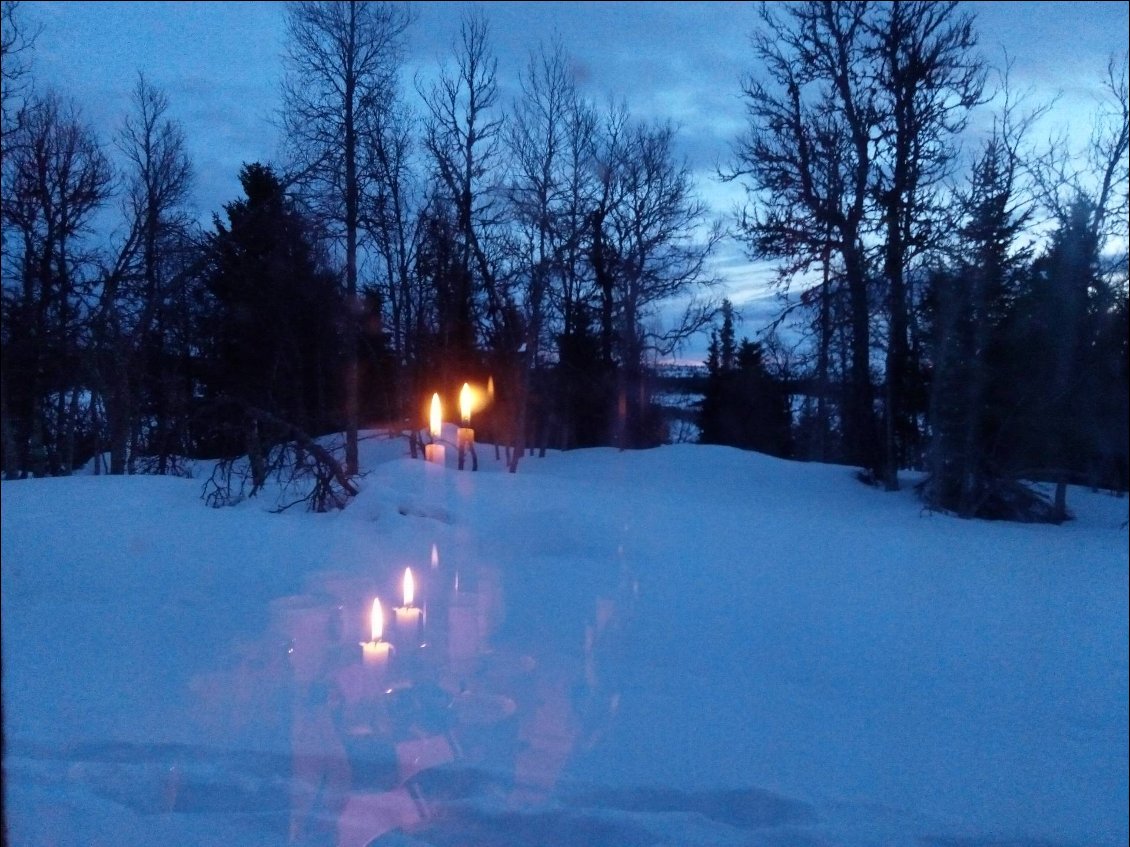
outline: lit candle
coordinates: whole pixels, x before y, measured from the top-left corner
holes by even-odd
[[[415,589],[414,579],[410,568],[406,568],[403,580],[403,590],[404,606],[395,608],[395,615],[397,638],[398,643],[404,647],[418,647],[422,617],[422,610],[413,605]]]
[[[364,663],[367,668],[383,673],[388,664],[391,647],[389,643],[382,640],[384,623],[383,614],[379,598],[374,598],[370,617],[371,631],[371,641],[361,642]]]
[[[470,427],[470,422],[473,398],[469,384],[465,383],[461,389],[459,402],[462,424],[457,431],[457,442],[461,451],[470,446],[474,440],[474,429]]]
[[[431,403],[430,414],[430,432],[434,442],[425,446],[425,458],[427,462],[443,465],[445,464],[445,445],[436,442],[442,435],[442,414],[440,400],[438,393],[434,393]]]
[[[474,447],[474,430],[470,426],[470,419],[473,402],[473,395],[469,384],[465,383],[461,389],[459,401],[462,424],[457,430],[458,466],[459,471],[464,469],[466,453],[470,452],[472,459],[472,470],[477,470],[477,458]]]

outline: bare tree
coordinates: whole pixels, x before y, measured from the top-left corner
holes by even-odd
[[[515,427],[516,441],[509,468],[514,471],[524,450],[528,427],[531,372],[539,368],[543,350],[552,343],[546,332],[552,324],[549,312],[552,302],[563,303],[570,299],[575,278],[573,259],[584,229],[584,217],[579,211],[577,162],[569,146],[576,139],[577,111],[584,108],[578,97],[563,46],[559,43],[530,56],[506,135],[513,171],[509,187],[509,198],[516,229],[515,258],[523,311],[525,359],[515,387],[516,416]]]
[[[1081,198],[1087,198],[1093,210],[1092,230],[1097,234],[1108,257],[1106,272],[1125,276],[1126,241],[1130,203],[1130,158],[1130,90],[1128,86],[1128,53],[1110,57],[1102,84],[1102,93],[1093,115],[1091,138],[1082,149],[1072,149],[1068,139],[1062,136],[1051,141],[1043,156],[1034,161],[1032,169],[1042,203],[1051,217],[1061,223],[1071,218],[1072,208]]]
[[[563,46],[558,42],[551,49],[532,54],[521,80],[522,94],[515,104],[513,115],[507,127],[506,140],[514,170],[509,185],[509,199],[518,232],[519,271],[523,278],[522,295],[527,333],[525,340],[532,360],[536,360],[546,340],[543,336],[549,291],[560,272],[562,253],[572,236],[563,213],[568,210],[568,136],[571,114],[578,100]]]
[[[31,69],[30,54],[39,31],[28,27],[22,19],[22,3],[17,0],[1,0],[0,5],[0,153],[7,148],[9,141],[8,133],[18,127],[22,110],[22,99],[29,90]]]
[[[891,489],[898,488],[897,470],[917,440],[918,429],[907,403],[915,373],[912,354],[914,293],[911,283],[916,262],[940,244],[945,197],[956,159],[956,143],[971,108],[980,102],[984,74],[970,17],[960,13],[957,2],[869,3],[807,0],[780,11],[764,3],[753,47],[762,68],[744,82],[750,129],[734,148],[735,163],[723,176],[746,184],[748,202],[739,227],[754,257],[778,259],[784,286],[821,266],[824,272],[818,295],[806,297],[821,310],[819,371],[828,374],[829,331],[845,334],[851,351],[842,412],[846,459],[861,465]],[[876,428],[871,368],[874,326],[885,336],[883,437]],[[847,289],[847,326],[837,327],[827,322],[836,287]]]
[[[611,228],[618,259],[620,330],[623,360],[642,363],[647,354],[667,355],[709,322],[718,306],[704,291],[717,282],[706,272],[707,261],[721,237],[720,225],[710,221],[705,203],[694,193],[694,183],[688,166],[677,159],[674,150],[676,130],[671,124],[635,125],[628,132],[618,175],[622,194],[611,216]],[[684,305],[671,324],[665,326],[654,321],[659,305],[668,304],[685,297]]]
[[[454,294],[455,312],[448,320],[456,325],[440,326],[441,333],[452,336],[447,343],[457,358],[468,359],[477,341],[477,324],[482,323],[482,335],[493,334],[496,348],[516,348],[517,329],[513,324],[496,250],[501,197],[500,160],[503,122],[498,110],[497,61],[491,51],[488,22],[479,10],[463,16],[455,51],[455,68],[442,72],[437,82],[421,94],[425,103],[424,144],[430,158],[440,198],[454,209],[458,268]]]
[[[346,326],[347,372],[345,376],[346,473],[358,472],[359,376],[357,355],[358,273],[359,238],[362,231],[362,199],[373,172],[363,166],[363,129],[378,122],[373,117],[391,106],[404,35],[412,19],[408,6],[365,0],[327,1],[294,3],[287,10],[288,45],[282,121],[297,180],[317,214],[344,241],[345,291],[350,317]]]
[[[177,291],[177,255],[186,242],[189,222],[184,209],[191,188],[192,172],[181,125],[168,116],[169,98],[139,74],[132,96],[132,109],[125,119],[116,142],[125,162],[124,178],[126,187],[121,210],[127,227],[112,265],[104,271],[94,322],[100,390],[106,410],[111,474],[133,472],[142,438],[140,410],[147,356],[161,357],[161,318],[166,300]],[[158,409],[159,426],[164,426],[164,410]]]
[[[4,273],[15,285],[5,288],[3,319],[5,414],[9,443],[5,448],[5,469],[9,476],[18,473],[69,472],[73,455],[74,402],[82,387],[78,360],[79,344],[87,316],[84,308],[92,256],[82,246],[95,214],[109,200],[113,172],[92,131],[81,119],[76,108],[50,93],[32,102],[20,127],[12,133],[14,142],[5,174],[4,228],[15,234],[12,265]]]
[[[885,361],[884,448],[879,473],[887,490],[898,490],[898,473],[906,444],[915,440],[915,424],[909,419],[906,398],[910,388],[910,326],[912,298],[907,277],[916,258],[940,244],[944,181],[952,174],[957,137],[964,131],[970,109],[981,101],[985,73],[982,61],[972,52],[977,42],[971,15],[959,14],[957,1],[914,0],[883,5],[869,26],[882,121],[875,160],[874,187],[882,236],[882,268],[886,291],[887,348]]]
[[[415,170],[413,158],[413,134],[416,127],[412,113],[401,103],[374,115],[364,130],[366,181],[368,190],[363,203],[362,224],[372,241],[381,269],[376,286],[388,315],[388,332],[398,365],[403,365],[415,355],[413,326],[417,315],[423,306],[413,270],[416,252],[416,221],[421,201],[415,189]],[[408,396],[401,390],[399,400],[402,404]]]
[[[842,415],[846,458],[871,469],[877,465],[871,374],[871,318],[867,248],[868,216],[874,173],[874,140],[879,134],[880,105],[875,87],[863,72],[868,67],[867,3],[812,0],[789,6],[781,12],[765,3],[760,9],[761,26],[751,41],[762,74],[750,74],[743,83],[749,127],[735,145],[733,164],[721,176],[744,183],[748,201],[738,226],[753,256],[780,260],[781,278],[785,285],[823,260],[825,265],[836,256],[838,272],[825,278],[844,286],[848,303],[846,335],[850,358]]]
[[[705,204],[694,194],[690,170],[674,154],[675,129],[670,125],[629,122],[626,109],[614,109],[609,115],[596,165],[603,175],[601,201],[592,217],[593,263],[602,298],[602,319],[606,349],[611,339],[618,365],[616,444],[630,447],[642,442],[648,401],[641,376],[648,354],[667,354],[709,322],[718,308],[709,295],[702,295],[716,281],[707,273],[707,261],[722,236],[720,226],[709,221]],[[658,307],[675,303],[681,298],[684,305],[671,326],[658,323]]]

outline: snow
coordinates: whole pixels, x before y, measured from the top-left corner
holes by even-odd
[[[284,844],[296,817],[306,828],[293,843],[332,844],[356,822],[387,833],[374,844],[625,845],[1124,845],[1128,839],[1128,607],[1127,500],[1081,489],[1069,491],[1076,519],[1060,527],[964,521],[924,510],[909,489],[893,495],[860,485],[849,468],[790,462],[723,447],[676,445],[645,451],[584,450],[523,459],[517,474],[504,473],[490,446],[480,445],[478,474],[435,466],[408,458],[405,442],[373,432],[362,443],[362,492],[344,511],[271,514],[269,496],[214,510],[200,501],[202,479],[86,476],[2,483],[3,699],[6,828],[13,845]],[[302,639],[290,655],[276,615],[281,599],[367,585],[393,606],[406,565],[417,575],[432,641],[394,676],[437,681],[456,724],[444,781],[408,783],[427,803],[423,820],[402,787],[332,799],[333,774],[359,780],[361,761],[339,735],[362,707],[292,700]],[[475,606],[482,650],[469,664],[446,659],[455,572]],[[303,819],[299,747],[313,739],[349,760],[327,765],[327,790]],[[346,645],[372,597],[359,588],[345,603]],[[342,652],[333,673],[342,686],[361,678],[359,654]],[[443,744],[418,729],[400,742]]]

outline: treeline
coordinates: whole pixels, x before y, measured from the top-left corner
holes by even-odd
[[[1040,110],[1024,111],[1008,90],[973,165],[959,154],[971,115],[990,99],[971,21],[955,3],[803,3],[763,8],[744,91],[749,124],[723,177],[746,186],[749,202],[734,226],[754,257],[778,260],[790,318],[799,318],[806,338],[794,351],[734,338],[732,306],[718,302],[708,262],[723,233],[699,200],[670,123],[637,120],[625,104],[601,108],[580,95],[561,44],[532,52],[513,102],[501,103],[488,23],[480,12],[464,17],[448,64],[411,92],[399,86],[412,6],[372,2],[289,4],[282,119],[286,158],[279,164],[248,162],[239,173],[243,192],[203,229],[186,214],[193,183],[183,128],[170,118],[167,97],[139,74],[129,114],[110,138],[89,125],[67,97],[34,86],[34,36],[17,2],[3,2],[3,466],[6,477],[65,473],[106,454],[109,473],[176,473],[182,457],[249,456],[251,492],[270,476],[312,467],[326,505],[339,501],[357,470],[357,431],[370,425],[422,428],[427,397],[438,390],[451,410],[462,382],[494,383],[494,403],[475,424],[485,439],[508,445],[512,471],[531,447],[651,446],[666,438],[647,365],[716,321],[702,440],[855,465],[894,489],[900,468],[927,468],[929,502],[967,515],[1021,514],[1013,482],[1021,476],[1126,486],[1126,69],[1112,64],[1107,85],[1113,111],[1097,117],[1093,144],[1079,159],[1061,146],[1035,153],[1027,135]],[[344,433],[342,458],[316,447],[318,435]]]
[[[1127,489],[1127,173],[1128,108],[1126,56],[1111,59],[1088,146],[1076,150],[1064,139],[1038,145],[1033,128],[1050,107],[1029,103],[1009,85],[1008,68],[992,72],[979,56],[973,18],[958,3],[925,1],[896,3],[808,2],[763,5],[753,43],[755,69],[742,85],[749,127],[734,146],[734,161],[722,176],[745,187],[748,200],[737,226],[753,257],[776,260],[790,318],[806,340],[799,354],[776,366],[776,385],[738,393],[764,417],[757,440],[803,457],[858,465],[868,478],[896,490],[900,467],[927,471],[923,494],[928,504],[968,516],[1063,520],[1066,516],[1065,487],[1068,482]],[[735,380],[763,384],[754,344],[740,363],[722,331],[704,415],[708,436],[718,431]],[[791,442],[777,436],[780,385],[793,386]],[[1057,482],[1055,501],[1047,504],[1018,482],[1032,479]]]
[[[283,115],[287,159],[283,164],[247,163],[239,174],[244,192],[203,230],[184,215],[192,183],[183,130],[169,115],[167,98],[142,76],[136,81],[132,111],[108,144],[61,94],[38,92],[33,84],[34,43],[15,3],[4,3],[4,166],[3,458],[7,477],[68,473],[94,456],[109,455],[108,472],[176,472],[179,457],[248,454],[259,486],[296,428],[307,436],[345,432],[344,474],[357,472],[357,429],[370,425],[423,426],[426,398],[438,390],[451,410],[462,382],[494,383],[495,401],[475,424],[482,434],[508,444],[512,470],[529,446],[648,445],[662,441],[661,422],[649,403],[645,364],[700,329],[712,315],[706,261],[718,239],[675,151],[672,125],[634,119],[623,104],[601,109],[579,95],[559,44],[530,56],[515,103],[500,103],[487,22],[479,13],[464,18],[451,60],[433,83],[410,94],[396,87],[412,9],[392,3],[301,3],[287,8],[288,40]],[[657,327],[660,304],[687,293],[689,302],[675,326]]]

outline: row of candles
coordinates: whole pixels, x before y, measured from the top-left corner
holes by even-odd
[[[475,403],[475,395],[469,384],[464,382],[459,399],[461,425],[457,429],[457,447],[460,457],[460,470],[463,465],[463,456],[466,451],[473,451],[475,434],[470,425],[472,409]],[[440,465],[445,465],[446,453],[445,445],[439,442],[442,431],[442,409],[439,393],[434,393],[431,400],[429,418],[429,430],[433,440],[430,444],[425,445],[425,460]],[[488,384],[488,396],[493,395],[493,379]]]
[[[422,621],[422,610],[413,605],[415,589],[413,576],[410,568],[406,568],[403,583],[403,595],[404,605],[394,608],[396,632],[399,640],[410,646],[419,640]],[[363,661],[365,665],[375,670],[382,670],[387,667],[392,647],[391,643],[384,640],[384,616],[379,597],[373,600],[370,616],[371,637],[369,641],[361,642]]]
[[[369,615],[370,639],[359,643],[363,666],[370,671],[374,679],[383,678],[395,651],[410,653],[422,646],[425,623],[424,610],[415,604],[416,584],[411,568],[406,568],[403,577],[403,605],[393,608],[392,640],[386,639],[386,616],[379,597],[373,599]],[[447,654],[450,660],[457,661],[473,658],[483,646],[486,628],[484,598],[479,592],[460,591],[459,575],[456,571],[453,596],[446,605],[445,626]],[[437,560],[437,553],[433,545],[432,557],[435,568]]]

